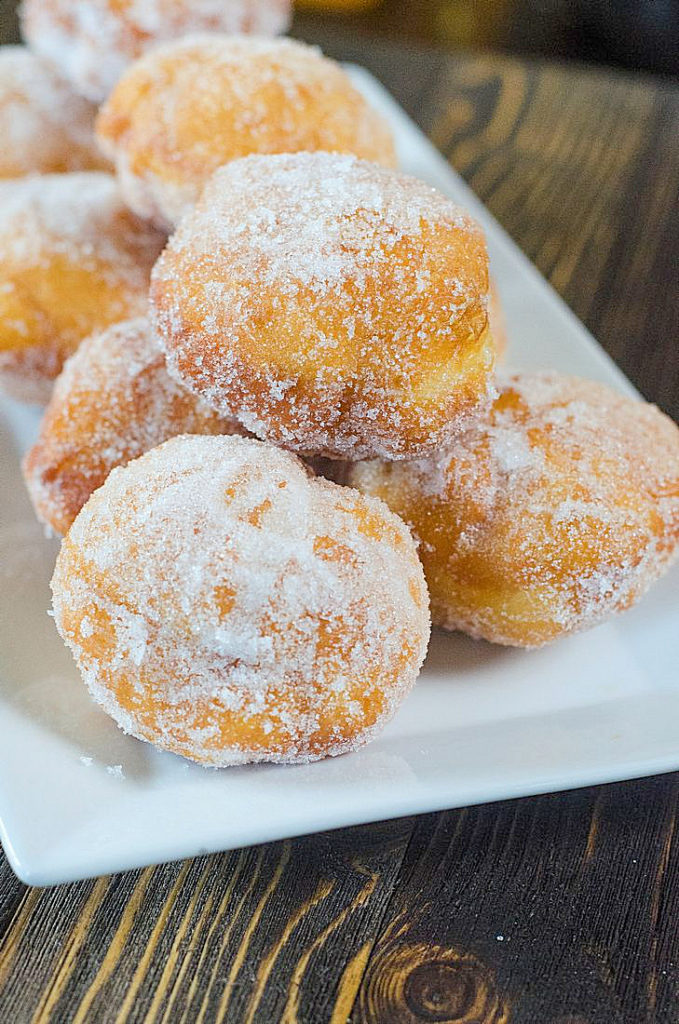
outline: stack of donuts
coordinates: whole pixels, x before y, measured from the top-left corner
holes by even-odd
[[[520,373],[496,367],[505,345],[483,232],[469,215],[437,191],[399,171],[390,130],[337,65],[306,45],[279,37],[290,12],[283,0],[23,0],[23,28],[28,47],[0,51],[0,120],[10,141],[0,168],[0,382],[13,395],[47,402],[38,438],[24,459],[25,480],[39,519],[63,538],[52,583],[55,621],[93,696],[127,733],[206,765],[308,761],[353,750],[380,732],[417,680],[433,625],[498,644],[537,648],[631,606],[666,569],[679,549],[679,429],[656,408],[595,383],[550,372]]]

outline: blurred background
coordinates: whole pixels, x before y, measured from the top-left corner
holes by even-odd
[[[679,75],[679,0],[296,0],[296,17],[293,32],[308,38],[322,39],[323,33],[333,26],[343,26],[352,34],[373,34],[432,44],[448,49],[485,50],[594,62],[675,76]],[[15,12],[16,0],[0,0],[0,33],[4,42],[15,40],[17,36]]]
[[[298,19],[305,32],[313,29],[313,21],[333,19],[360,32],[371,32],[432,43],[450,49],[487,50],[589,61],[672,75],[679,75],[679,0],[297,0]]]

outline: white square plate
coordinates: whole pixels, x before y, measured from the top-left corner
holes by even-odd
[[[124,735],[89,698],[50,620],[48,584],[57,548],[36,525],[20,476],[17,459],[35,435],[37,414],[5,401],[0,410],[0,566],[0,822],[3,847],[16,873],[29,884],[53,884],[188,856],[379,819],[644,775],[679,768],[679,565],[635,610],[594,630],[533,653],[493,647],[458,636],[435,634],[420,682],[382,737],[357,753],[303,767],[258,766],[208,771]],[[511,363],[526,367],[548,366],[599,379],[630,393],[632,387],[455,174],[383,89],[364,70],[352,69],[357,84],[394,125],[403,166],[466,205],[484,225],[508,321]]]

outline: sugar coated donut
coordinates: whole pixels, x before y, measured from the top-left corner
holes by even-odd
[[[390,132],[383,119],[370,108],[339,65],[323,56],[317,49],[295,41],[213,35],[193,37],[160,47],[130,68],[98,115],[97,130],[103,148],[115,163],[125,199],[138,214],[164,226],[176,224],[182,214],[195,203],[207,179],[220,165],[250,154],[324,150],[345,152],[393,166],[395,158]]]
[[[162,246],[163,238],[128,211],[121,199],[113,176],[104,173],[93,172],[28,177],[0,182],[0,388],[26,401],[46,401],[64,360],[86,335],[111,323],[146,312],[149,271]]]
[[[23,0],[21,8],[22,34],[33,50],[51,61],[80,94],[97,103],[105,99],[128,65],[155,44],[197,32],[254,33],[265,35],[286,31],[290,16],[291,0],[78,0]]]
[[[39,519],[58,533],[65,533],[92,492],[103,484],[112,469],[139,456],[164,441],[179,434],[214,434],[238,432],[235,422],[221,417],[168,376],[163,356],[147,320],[141,318],[117,324],[86,339],[67,362],[54,387],[37,440],[24,459],[23,470],[29,493]]]
[[[52,583],[56,622],[93,696],[126,732],[206,765],[220,766],[259,761],[294,762],[313,760],[351,750],[371,739],[390,718],[415,681],[427,647],[429,631],[428,599],[421,566],[407,527],[381,502],[311,476],[295,456],[253,440],[239,437],[178,436],[112,473],[81,511],[62,544]]]
[[[46,61],[22,46],[2,46],[0,50],[0,137],[3,141],[0,157],[0,178],[12,178],[30,174],[100,169],[106,166],[106,161],[100,152],[94,136],[94,107],[73,92]]]
[[[196,208],[185,218],[156,265],[152,277],[151,304],[171,372],[225,415],[235,415],[253,434],[304,454],[354,459],[375,455],[393,459],[419,457],[450,441],[465,416],[487,401],[495,353],[487,313],[488,274],[486,248],[481,230],[462,210],[424,183],[347,155],[301,154],[246,158],[216,171]]]
[[[655,407],[618,394],[601,384],[550,373],[508,376],[489,417],[464,433],[449,452],[408,464],[388,465],[374,461],[348,467],[347,483],[384,500],[409,523],[418,541],[431,596],[434,623],[498,643],[526,647],[539,647],[568,632],[593,626],[610,614],[630,607],[661,574],[676,554],[679,542],[679,428]]]

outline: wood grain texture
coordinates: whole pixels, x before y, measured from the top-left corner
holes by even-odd
[[[186,1021],[190,1024],[226,1020],[250,1022],[332,1019],[331,1006],[353,1006],[366,957],[374,942],[412,826],[407,820],[265,846],[48,890],[27,890],[5,934],[0,959],[0,1021],[44,1021]]]
[[[674,829],[679,784],[675,777],[447,813],[418,820],[397,880],[394,896],[363,980],[353,1021],[361,1022],[447,1020],[471,1024],[507,1022],[621,1024],[677,1020],[679,1012],[679,965],[674,962],[679,940],[676,906],[679,867]]]
[[[72,1024],[88,1022],[347,1024],[447,1022],[458,1024],[679,1024],[679,843],[676,833],[678,775],[571,793],[516,801],[335,832],[49,890],[28,890],[0,863],[0,1022]],[[331,31],[318,41],[332,54],[369,65],[418,121],[646,395],[679,416],[678,299],[679,88],[615,75],[501,59],[462,58],[361,42]]]

